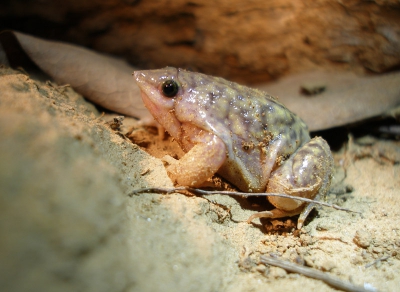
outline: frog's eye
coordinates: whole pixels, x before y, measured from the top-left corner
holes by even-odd
[[[174,80],[165,80],[161,86],[162,92],[164,96],[169,97],[171,98],[176,96],[178,92],[179,88],[179,87],[178,83]]]

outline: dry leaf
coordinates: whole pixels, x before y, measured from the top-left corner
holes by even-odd
[[[344,125],[364,120],[372,117],[379,116],[392,109],[396,106],[400,105],[400,73],[398,72],[368,77],[362,77],[350,72],[311,72],[287,77],[277,82],[258,86],[259,89],[266,91],[275,96],[290,109],[300,116],[306,123],[311,131],[321,130]],[[318,84],[319,87],[324,86],[324,90],[318,94],[311,96],[301,95],[301,89],[304,84]]]
[[[14,41],[18,41],[18,43],[11,44],[16,48],[19,44],[24,51],[38,67],[55,80],[59,85],[69,84],[78,92],[93,102],[103,107],[116,112],[138,118],[145,122],[150,123],[154,120],[142,103],[140,91],[131,75],[135,69],[122,60],[114,58],[77,46],[59,42],[45,40],[27,35],[22,33],[8,31],[2,33],[0,40],[4,47],[10,47],[10,43]],[[10,55],[10,48],[5,52]]]

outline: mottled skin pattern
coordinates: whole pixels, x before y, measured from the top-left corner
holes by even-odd
[[[310,198],[323,195],[328,191],[332,175],[333,161],[329,146],[320,136],[310,140],[308,129],[303,121],[274,98],[266,93],[215,77],[174,68],[168,67],[160,70],[137,71],[133,74],[142,92],[143,101],[156,120],[174,137],[186,153],[179,161],[170,157],[164,158],[170,165],[166,168],[172,180],[180,185],[196,187],[217,172],[240,189],[247,192],[269,192],[282,193]],[[304,208],[304,204],[296,200],[270,197],[269,200],[277,209],[255,214],[249,218],[249,222],[256,217],[266,217],[275,218],[300,214]],[[163,91],[163,83],[167,80],[177,81],[178,91],[173,97],[167,97]],[[303,212],[299,220],[298,227],[300,227],[311,209],[309,205]]]

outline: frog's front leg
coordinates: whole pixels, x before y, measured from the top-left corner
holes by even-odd
[[[196,136],[195,144],[181,159],[176,160],[171,157],[163,159],[170,164],[167,168],[168,175],[174,183],[184,186],[198,187],[205,181],[218,171],[218,170],[226,160],[226,154],[227,150],[225,144],[220,138],[213,134],[204,132]]]
[[[294,196],[305,197],[311,199],[324,196],[329,189],[332,177],[333,165],[333,160],[330,149],[325,140],[319,137],[315,137],[310,141],[297,150],[294,154],[272,173],[267,186],[266,193],[282,193]],[[251,216],[248,221],[249,222],[255,218],[260,218],[264,217],[271,218],[277,218],[296,215],[301,213],[297,227],[301,228],[307,216],[311,211],[313,206],[309,205],[304,209],[304,202],[291,199],[276,197],[268,197],[269,201],[277,208],[275,210],[257,213]]]

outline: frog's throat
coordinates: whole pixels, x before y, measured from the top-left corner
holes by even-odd
[[[141,96],[144,104],[149,111],[157,122],[162,126],[163,126],[168,133],[177,140],[180,139],[181,133],[181,123],[179,122],[171,111],[174,109],[169,110],[158,105],[151,100],[147,95],[147,94],[142,91]]]

